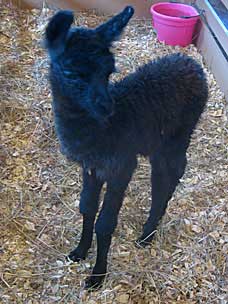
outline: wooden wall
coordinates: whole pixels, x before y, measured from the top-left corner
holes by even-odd
[[[228,100],[228,86],[227,82],[228,60],[228,31],[227,29],[218,16],[208,0],[197,0],[196,3],[199,9],[204,10],[203,19],[203,25],[198,38],[197,43],[197,47],[204,57],[210,69],[214,75],[217,81],[225,95],[227,102]],[[228,7],[228,1],[223,1]]]
[[[41,8],[43,5],[43,3],[46,3],[48,7],[58,8],[71,9],[75,10],[88,8],[93,9],[97,9],[102,12],[107,13],[114,13],[123,9],[126,5],[130,5],[134,6],[135,10],[135,16],[140,17],[150,18],[150,8],[153,3],[160,2],[165,2],[161,0],[45,0],[47,1],[39,0],[9,0],[19,7],[24,8]],[[181,0],[177,2],[190,3],[191,1],[189,0]]]

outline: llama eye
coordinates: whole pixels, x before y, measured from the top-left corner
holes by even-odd
[[[84,79],[88,77],[88,74],[87,73],[83,73],[79,72],[78,75],[79,77]]]

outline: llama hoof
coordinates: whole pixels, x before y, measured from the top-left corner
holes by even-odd
[[[93,291],[97,290],[102,287],[102,284],[104,280],[105,276],[106,275],[92,275],[86,279],[85,284],[85,289],[90,289],[88,290]]]
[[[76,250],[71,251],[67,257],[65,258],[68,260],[70,260],[74,262],[78,262],[82,260],[85,260],[86,256],[85,254],[79,253],[81,252],[77,249],[74,249]]]

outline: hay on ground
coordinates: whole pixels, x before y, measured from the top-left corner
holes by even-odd
[[[0,299],[0,303],[85,303],[89,304],[102,303],[133,303],[137,304],[168,303],[226,303],[228,291],[227,255],[228,249],[227,209],[228,191],[228,138],[227,107],[224,97],[213,76],[204,64],[202,57],[193,45],[183,48],[166,46],[158,42],[149,21],[139,20],[132,20],[121,41],[116,44],[117,65],[120,73],[115,75],[113,79],[118,79],[150,60],[169,53],[182,52],[190,55],[203,64],[209,81],[210,95],[206,110],[195,132],[188,153],[188,168],[172,200],[151,247],[140,250],[135,248],[134,241],[139,235],[149,210],[150,200],[150,168],[146,159],[140,159],[139,166],[130,185],[119,218],[119,224],[114,236],[109,258],[109,274],[101,290],[90,294],[83,289],[84,279],[90,272],[95,260],[95,243],[86,261],[79,264],[69,264],[65,262],[65,254],[71,250],[79,239],[82,222],[78,209],[81,178],[79,166],[67,162],[59,152],[53,128],[50,90],[47,79],[48,60],[41,46],[41,38],[48,17],[54,13],[48,9],[28,11],[19,11],[11,7],[1,6],[0,15],[0,128],[1,132],[0,151],[0,211],[1,215],[0,230]],[[77,12],[76,23],[85,26],[94,26],[108,18],[91,12]]]

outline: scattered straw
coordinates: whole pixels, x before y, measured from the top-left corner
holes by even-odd
[[[188,154],[189,161],[186,173],[173,198],[151,247],[144,249],[136,249],[133,242],[139,235],[149,210],[150,198],[149,165],[145,159],[141,159],[136,173],[129,187],[124,206],[119,217],[119,224],[114,236],[109,261],[109,274],[102,289],[94,293],[89,293],[83,290],[84,279],[90,272],[95,260],[95,244],[91,249],[87,260],[79,264],[70,264],[65,261],[64,255],[70,251],[79,239],[82,222],[78,209],[81,180],[80,170],[77,165],[68,162],[60,155],[53,127],[50,90],[47,79],[48,62],[45,54],[41,47],[41,38],[47,19],[53,12],[46,9],[27,12],[1,6],[0,14],[1,25],[0,36],[0,83],[1,87],[0,120],[1,139],[0,144],[0,182],[1,216],[0,259],[1,303],[132,303],[139,304],[166,303],[226,303],[228,290],[227,273],[228,234],[227,223],[228,171],[228,137],[227,108],[224,97],[217,85],[213,76],[205,67],[210,87],[210,96],[207,108],[195,133]],[[117,62],[120,73],[113,77],[117,79],[133,70],[139,65],[158,56],[179,51],[191,55],[203,64],[202,58],[193,45],[183,49],[176,47],[169,47],[158,43],[149,21],[132,20],[122,40],[116,44]],[[77,13],[77,25],[94,26],[107,18],[90,12]]]

